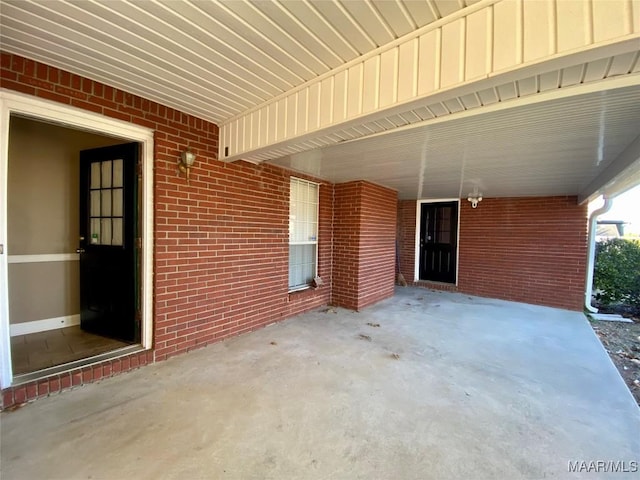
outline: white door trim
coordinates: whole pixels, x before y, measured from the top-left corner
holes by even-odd
[[[458,202],[457,216],[458,214],[457,222],[456,257],[456,281],[453,285],[457,286],[458,282],[459,266],[459,250],[460,228],[460,211],[461,203],[459,198],[443,198],[439,199],[417,200],[416,207],[416,223],[415,234],[414,277],[414,281],[419,281],[420,241],[420,230],[421,208],[422,204],[448,202]]]
[[[0,257],[0,388],[6,388],[11,385],[13,376],[11,367],[10,326],[8,302],[8,258],[9,252],[7,246],[7,189],[9,123],[11,114],[27,116],[39,120],[108,135],[130,141],[140,142],[141,148],[141,157],[143,161],[143,175],[141,192],[143,196],[142,209],[142,235],[143,241],[141,273],[142,303],[142,328],[141,343],[146,350],[152,347],[153,311],[153,198],[153,130],[77,108],[0,88],[0,244],[4,246],[4,250]]]

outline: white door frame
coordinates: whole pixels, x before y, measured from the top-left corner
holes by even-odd
[[[459,266],[459,250],[460,228],[460,210],[461,204],[459,198],[445,198],[441,199],[417,200],[416,207],[415,247],[414,266],[414,281],[419,281],[420,243],[420,231],[421,209],[422,204],[448,202],[458,202],[457,215],[457,228],[456,235],[457,233],[456,246],[456,280],[454,284],[451,284],[457,286],[458,282]]]
[[[27,116],[37,120],[49,122],[96,133],[100,133],[141,144],[141,156],[143,163],[143,171],[141,192],[143,196],[142,209],[142,237],[143,241],[141,273],[142,303],[142,321],[141,344],[146,350],[152,347],[153,309],[153,213],[153,130],[122,121],[109,118],[99,114],[0,88],[0,243],[3,247],[3,251],[0,255],[0,388],[6,388],[11,385],[13,377],[11,361],[10,325],[8,301],[8,261],[7,234],[7,198],[8,149],[10,114],[17,114]]]

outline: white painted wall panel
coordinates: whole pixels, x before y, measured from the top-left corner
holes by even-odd
[[[297,130],[298,134],[308,131],[309,106],[308,103],[308,88],[304,88],[296,93],[297,97]]]
[[[297,94],[294,94],[286,98],[286,129],[285,136],[289,138],[297,134]]]
[[[522,59],[521,10],[522,6],[519,1],[504,1],[493,6],[493,21],[494,25],[493,36],[493,70],[498,71],[511,68],[521,63]]]
[[[225,146],[228,146],[228,139],[231,133],[231,129],[229,128],[221,128],[219,132],[219,143],[220,141],[219,149],[219,158],[223,159],[224,158],[225,150]]]
[[[316,83],[309,86],[308,95],[308,116],[307,131],[311,131],[316,130],[319,126],[320,104],[320,83]]]
[[[237,135],[236,150],[239,151],[245,151],[247,147],[246,143],[246,137],[245,139],[246,133],[245,124],[247,120],[247,116],[245,116],[238,119],[238,127],[237,125],[238,131]]]
[[[427,33],[419,37],[418,87],[418,95],[425,95],[440,88],[440,70],[441,48],[441,30],[439,29]]]
[[[380,69],[380,56],[376,56],[369,59],[364,62],[363,81],[363,90],[362,111],[366,113],[378,109]]]
[[[626,34],[631,33],[632,22],[631,17],[631,3],[627,0],[609,0],[605,1],[593,1],[594,42],[599,42],[611,39]]]
[[[267,140],[269,143],[273,143],[276,141],[276,137],[277,125],[279,120],[278,115],[277,103],[271,103],[268,108],[268,115],[269,120],[267,126]]]
[[[347,109],[347,113],[348,117],[353,117],[359,115],[362,111],[363,83],[363,73],[364,69],[362,63],[359,63],[348,69]]]
[[[380,59],[380,68],[379,107],[386,107],[396,102],[397,98],[398,59],[398,49],[394,48],[381,54]]]
[[[409,99],[417,95],[417,79],[418,71],[417,67],[418,63],[419,39],[414,39],[399,46],[398,71],[398,77],[397,100],[401,101]]]
[[[441,87],[447,87],[461,83],[464,79],[465,40],[465,18],[446,24],[442,28],[442,43],[441,72]]]
[[[320,84],[320,127],[330,125],[333,120],[334,85],[334,77],[331,76],[324,79]]]
[[[227,145],[229,146],[229,150],[228,150],[230,155],[236,154],[239,152],[238,147],[238,136],[237,138],[238,125],[237,120],[233,122],[233,130],[234,134],[229,136],[227,139]]]
[[[276,103],[277,107],[277,116],[276,129],[275,136],[277,142],[285,138],[286,134],[287,118],[286,97],[281,99]]]
[[[465,80],[470,80],[485,76],[490,72],[492,61],[492,20],[491,22],[492,9],[488,8],[471,14],[467,17],[466,26],[466,37]]]
[[[333,114],[332,112],[333,122],[341,122],[346,119],[347,103],[347,83],[348,85],[347,71],[343,70],[335,75],[334,80],[334,91]]]
[[[260,129],[259,133],[260,145],[265,145],[267,142],[268,133],[270,120],[269,115],[269,110],[268,105],[263,106],[265,107],[260,108],[259,113],[260,111]]]
[[[251,120],[251,135],[249,144],[249,148],[254,148],[259,145],[259,132],[261,127],[260,118],[260,109],[255,111],[250,114]]]
[[[558,40],[557,38],[558,53],[585,46],[590,42],[592,26],[590,2],[583,0],[566,0],[556,2],[557,28]]]
[[[551,16],[552,2],[534,1],[525,1],[523,15],[523,30],[524,38],[523,43],[524,47],[523,56],[523,60],[526,62],[542,58],[554,53],[551,38],[555,33],[555,26],[551,22]]]

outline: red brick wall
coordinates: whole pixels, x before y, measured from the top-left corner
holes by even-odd
[[[395,191],[363,181],[335,185],[334,250],[334,284],[332,300],[334,304],[358,310],[366,306],[393,295],[395,271],[395,239],[397,195]]]
[[[516,198],[485,198],[476,209],[472,209],[470,202],[460,201],[459,264],[457,290],[469,294],[582,311],[584,294],[587,248],[587,207],[578,205],[575,197],[556,197]],[[398,237],[401,244],[401,259],[402,271],[408,281],[414,280],[416,200],[398,202]],[[417,282],[421,286],[438,287],[434,284]]]
[[[288,294],[288,216],[290,172],[274,166],[243,163],[227,164],[217,161],[218,129],[216,125],[114,88],[14,55],[1,53],[1,87],[91,111],[153,129],[155,133],[154,167],[155,225],[154,345],[153,360],[161,360],[236,334],[242,333],[329,302],[332,282],[332,243],[333,185],[322,182],[320,190],[319,253],[319,273],[326,285],[316,290]],[[176,162],[180,152],[189,147],[198,155],[189,183],[176,173]],[[52,378],[46,389],[48,395],[60,382]],[[3,392],[4,401],[12,402],[13,388]]]
[[[334,270],[332,300],[333,304],[343,306],[347,308],[357,309],[358,274],[357,261],[359,253],[359,195],[360,186],[358,182],[350,182],[350,183],[334,185]]]
[[[575,197],[556,197],[483,199],[477,209],[472,209],[470,203],[465,201],[460,202],[459,272],[458,289],[471,294],[577,310],[583,310],[587,253],[587,205],[578,205]]]
[[[415,250],[416,220],[417,204],[416,200],[402,200],[398,202],[397,219],[397,238],[399,251],[400,271],[403,275],[408,284],[413,283],[415,272]]]

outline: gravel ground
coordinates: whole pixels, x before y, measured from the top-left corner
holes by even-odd
[[[629,388],[640,407],[640,319],[636,316],[629,316],[633,323],[601,321],[591,321],[591,324]]]

